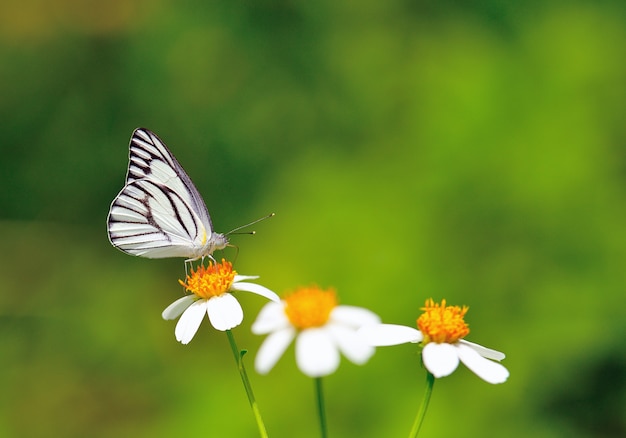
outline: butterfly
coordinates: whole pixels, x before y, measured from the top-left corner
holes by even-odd
[[[130,255],[153,258],[185,257],[187,262],[206,257],[212,258],[212,252],[228,247],[228,240],[225,234],[215,233],[207,208],[201,196],[188,175],[163,142],[152,132],[143,128],[136,128],[130,140],[129,162],[125,185],[112,202],[108,216],[108,236],[112,245]]]

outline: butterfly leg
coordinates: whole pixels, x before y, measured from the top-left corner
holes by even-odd
[[[188,265],[190,269],[193,270],[193,261],[198,260],[196,259],[187,259],[184,261],[185,271],[185,277],[187,278],[189,274],[188,269]]]
[[[212,255],[206,255],[201,257],[201,264],[204,265],[204,261],[206,257],[207,258],[210,259],[210,260],[214,266],[218,263]],[[190,263],[190,266],[192,266],[192,262],[199,259],[200,258],[198,258],[194,259],[189,259],[185,261]]]

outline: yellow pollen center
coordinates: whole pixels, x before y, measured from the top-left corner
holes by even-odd
[[[179,282],[187,290],[191,292],[200,298],[208,299],[212,297],[219,296],[229,291],[237,273],[232,267],[232,263],[226,261],[222,258],[222,262],[214,264],[211,261],[206,268],[201,264],[196,271],[191,268],[191,274],[187,276],[185,281],[179,280]]]
[[[441,304],[435,303],[432,299],[428,299],[422,309],[424,312],[417,320],[417,326],[424,336],[423,345],[430,342],[441,343],[454,343],[466,336],[470,331],[468,325],[464,320],[464,316],[468,310],[468,306],[446,306],[446,299],[442,300]]]
[[[337,300],[335,292],[332,290],[325,291],[313,286],[308,288],[301,288],[284,298],[285,304],[285,312],[289,320],[293,326],[299,329],[304,329],[314,327],[319,327],[325,325],[333,308],[337,307]]]

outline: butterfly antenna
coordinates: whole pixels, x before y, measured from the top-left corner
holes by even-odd
[[[275,216],[275,213],[272,213],[268,215],[260,218],[249,223],[238,227],[226,233],[225,234],[225,235],[236,234],[249,234],[254,235],[256,231],[252,231],[247,233],[235,233],[238,231],[244,228],[248,227],[264,220],[272,217]]]

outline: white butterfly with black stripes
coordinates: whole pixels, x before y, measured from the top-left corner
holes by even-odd
[[[130,143],[129,162],[125,186],[112,202],[108,217],[108,233],[111,244],[124,252],[132,255],[153,258],[185,257],[189,261],[211,256],[214,251],[225,248],[228,244],[228,238],[223,234],[214,232],[207,208],[200,194],[185,171],[165,145],[153,132],[143,128],[138,128],[133,132]]]

